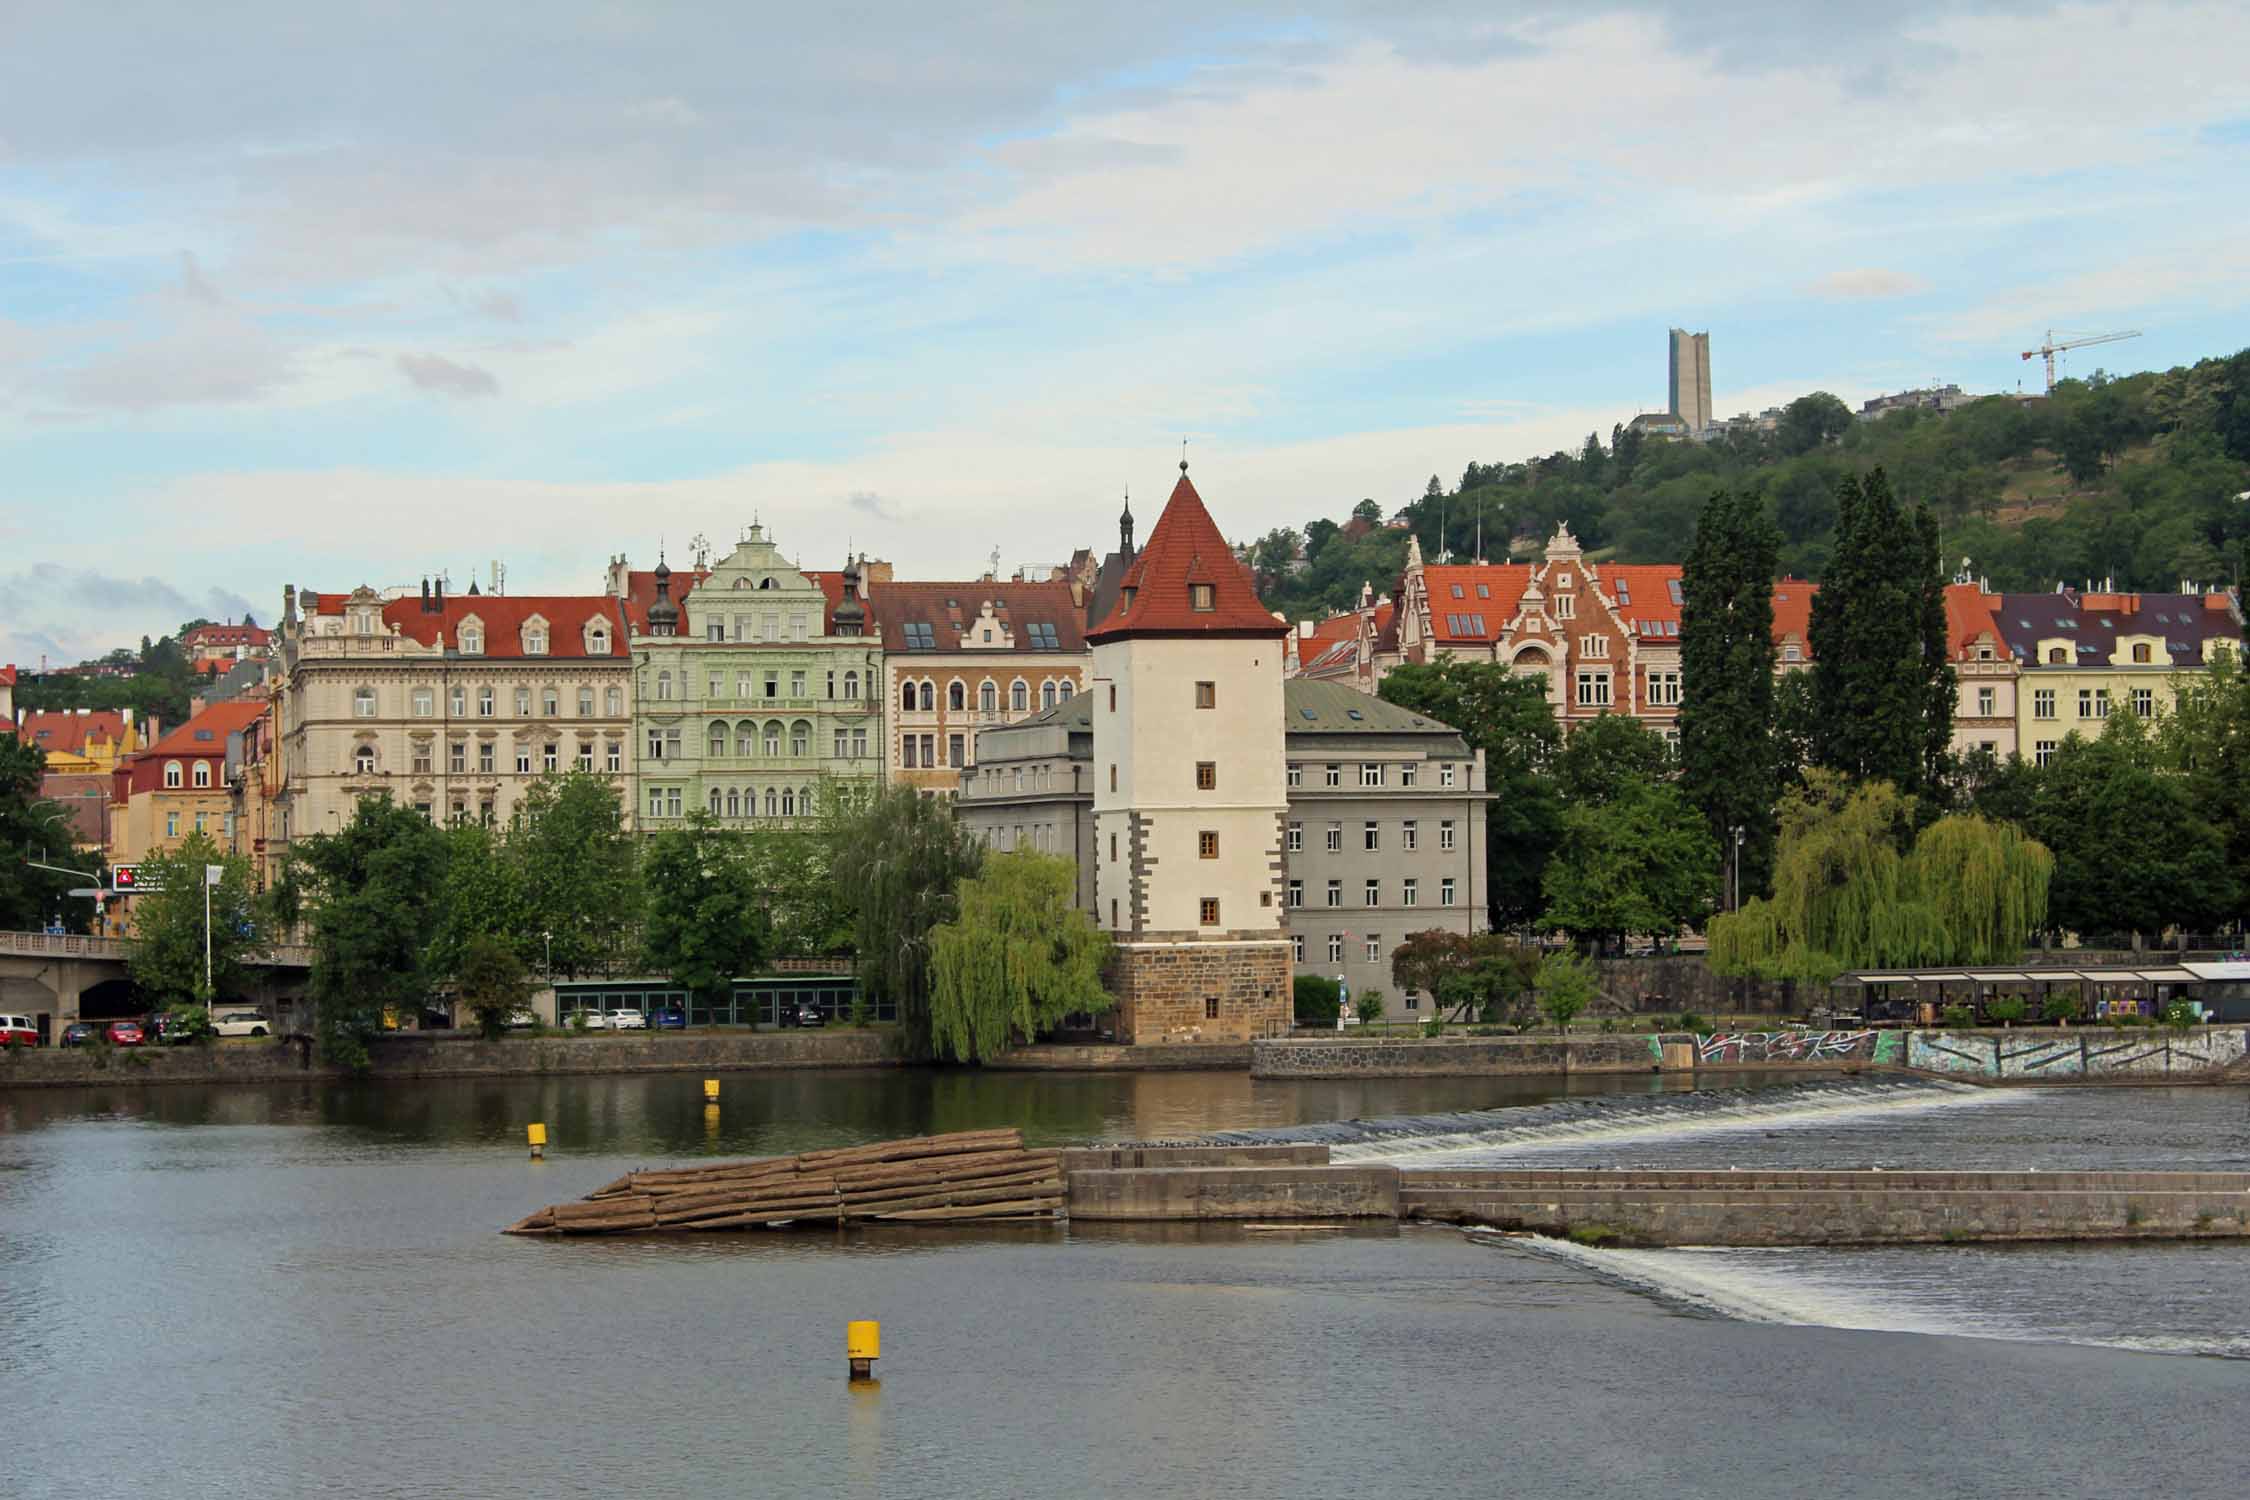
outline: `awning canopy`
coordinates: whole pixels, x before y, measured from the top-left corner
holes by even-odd
[[[2240,960],[2227,960],[2214,962],[2191,962],[2181,965],[2196,977],[2203,980],[2250,980],[2250,961]]]
[[[2013,972],[1978,970],[1971,977],[1982,983],[2016,984],[2026,983],[2036,976]]]
[[[2145,980],[2154,982],[2181,983],[2199,982],[2198,976],[2183,967],[2140,971],[2140,977]]]
[[[1969,974],[1961,972],[1951,972],[1947,973],[1926,973],[1912,976],[1922,982],[1967,982],[1972,978]]]

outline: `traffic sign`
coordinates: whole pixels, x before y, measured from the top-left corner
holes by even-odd
[[[161,882],[154,871],[150,871],[137,864],[120,864],[112,867],[110,874],[111,889],[116,893],[124,894],[157,889]]]

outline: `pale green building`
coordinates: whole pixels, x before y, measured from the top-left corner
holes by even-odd
[[[731,553],[706,569],[674,574],[661,563],[651,576],[653,593],[628,598],[634,680],[635,824],[642,829],[672,828],[699,809],[734,827],[805,819],[837,785],[874,786],[884,764],[880,640],[868,633],[863,583],[855,564],[830,574],[800,570],[753,524]]]

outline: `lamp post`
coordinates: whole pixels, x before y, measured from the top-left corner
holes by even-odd
[[[1732,829],[1732,878],[1730,884],[1730,910],[1740,910],[1740,856],[1745,837],[1745,829],[1739,825]]]
[[[546,976],[551,987],[552,980],[551,931],[543,931],[542,935],[544,946]]]

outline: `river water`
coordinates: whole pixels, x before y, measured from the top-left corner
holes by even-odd
[[[2250,1090],[1965,1091],[1941,1086],[1756,1081],[1686,1093],[1677,1077],[1583,1081],[1570,1092],[1519,1080],[1259,1083],[1240,1075],[1060,1075],[876,1072],[729,1076],[716,1121],[683,1075],[310,1087],[0,1092],[0,1384],[12,1418],[1,1492],[11,1496],[1082,1495],[2192,1495],[2240,1493],[2250,1356],[2250,1255],[2235,1247],[1595,1252],[1426,1226],[1278,1236],[1228,1226],[936,1228],[597,1241],[507,1239],[494,1231],[535,1205],[581,1194],[634,1166],[1015,1122],[1038,1142],[1175,1138],[1215,1131],[1327,1135],[1343,1155],[1435,1164],[2250,1166]],[[884,1323],[880,1389],[845,1387],[842,1326],[864,1316]],[[525,1161],[522,1128],[549,1125],[550,1159]]]

